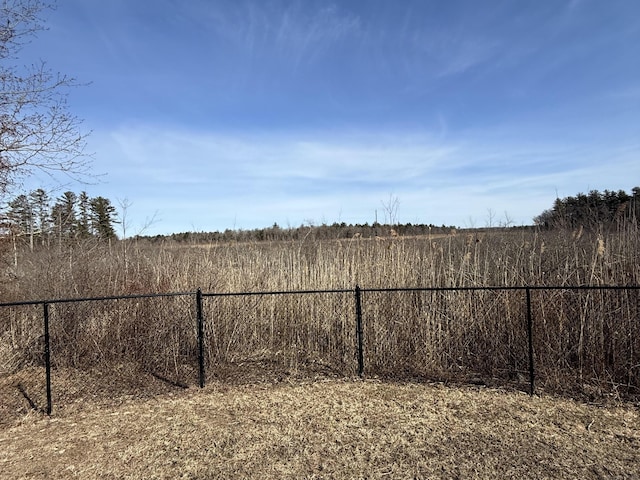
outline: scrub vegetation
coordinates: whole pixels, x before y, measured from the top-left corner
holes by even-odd
[[[7,478],[202,478],[313,478],[510,476],[514,478],[636,478],[640,441],[637,406],[640,383],[639,290],[571,290],[571,286],[631,286],[640,284],[640,233],[634,217],[620,217],[610,225],[426,231],[423,235],[398,234],[398,226],[376,226],[378,235],[320,239],[311,227],[303,237],[262,241],[136,238],[111,241],[95,236],[63,242],[16,241],[9,236],[3,240],[2,302],[175,292],[223,293],[345,289],[329,293],[204,297],[207,387],[198,390],[194,295],[50,304],[50,319],[54,416],[49,421],[40,414],[45,404],[41,305],[2,307],[0,344],[0,469]],[[508,287],[521,286],[568,288],[532,291],[537,395],[528,397],[525,299],[523,290],[371,291],[391,287]],[[366,380],[356,380],[354,285],[361,285]]]
[[[345,289],[343,293],[330,293],[205,297],[204,306],[207,372],[213,379],[227,368],[256,364],[283,367],[288,372],[350,376],[356,372],[354,287],[363,287],[362,308],[366,376],[504,385],[526,390],[528,362],[524,290],[370,291],[366,289],[406,287],[512,287],[631,286],[640,284],[640,237],[635,217],[623,216],[611,225],[576,229],[534,227],[464,230],[414,236],[392,234],[390,225],[385,236],[321,240],[310,234],[295,240],[193,243],[139,238],[108,242],[97,237],[54,245],[16,248],[6,239],[2,302],[174,292],[223,293]],[[587,398],[637,398],[640,384],[639,290],[598,290],[544,289],[531,292],[538,391],[562,393]],[[52,363],[56,369],[108,370],[139,368],[177,384],[188,385],[198,379],[194,296],[181,296],[51,304]],[[0,375],[14,375],[25,369],[42,367],[42,314],[40,306],[4,307],[0,339]]]

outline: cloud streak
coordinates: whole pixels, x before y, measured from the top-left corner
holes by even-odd
[[[284,8],[272,2],[240,1],[227,4],[218,4],[207,11],[202,21],[204,28],[212,28],[217,35],[248,57],[255,63],[274,61],[288,69],[296,71],[312,64],[347,37],[357,34],[359,30],[359,19],[340,10],[336,4],[321,2],[289,2]]]

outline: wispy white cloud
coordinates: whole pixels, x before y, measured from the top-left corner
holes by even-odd
[[[500,42],[485,35],[479,36],[467,33],[460,33],[456,34],[448,30],[440,29],[426,32],[414,31],[411,37],[412,50],[414,54],[422,57],[422,61],[433,68],[433,76],[442,77],[464,73],[468,70],[492,60],[503,48]]]
[[[144,171],[154,179],[160,181],[165,178],[175,183],[202,183],[210,180],[211,176],[223,176],[253,180],[269,181],[290,179],[312,181],[348,181],[355,184],[408,181],[423,175],[455,150],[455,146],[439,144],[414,135],[337,135],[333,136],[306,134],[225,134],[144,127],[128,127],[113,132],[112,137],[118,149],[128,161],[128,167]]]
[[[255,60],[278,60],[294,70],[300,67],[311,64],[347,36],[357,33],[359,29],[359,18],[341,10],[337,4],[325,3],[290,2],[284,7],[268,2],[242,0],[229,4],[209,5],[200,21],[208,23],[207,27],[212,28],[215,33]]]
[[[640,101],[640,87],[639,83],[634,85],[628,86],[606,92],[603,94],[604,99],[620,101],[627,102],[636,102]]]

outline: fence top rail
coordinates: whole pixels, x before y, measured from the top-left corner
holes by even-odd
[[[571,286],[474,286],[430,287],[396,287],[364,288],[360,288],[360,292],[390,292],[413,291],[501,291],[536,290],[640,290],[640,285],[626,285],[622,286],[608,285],[597,286],[585,285],[575,285]]]
[[[247,292],[201,292],[202,297],[255,296],[278,295],[325,294],[340,293],[353,293],[357,288],[362,292],[425,292],[448,291],[492,291],[561,290],[640,290],[640,285],[603,285],[599,286],[585,285],[567,285],[563,286],[490,286],[412,287],[363,288],[358,286],[354,288],[330,289],[304,290],[261,291]],[[174,292],[105,296],[54,299],[42,300],[31,300],[0,303],[0,307],[7,307],[82,302],[119,300],[196,295],[197,291],[188,291],[186,292]]]
[[[240,292],[214,292],[202,293],[202,297],[248,296],[277,295],[290,295],[313,294],[351,293],[354,293],[353,287],[348,289],[333,289],[301,290],[292,290],[270,291]]]
[[[101,301],[123,300],[132,299],[152,298],[163,297],[172,297],[194,295],[195,292],[167,292],[165,293],[157,293],[135,294],[125,295],[103,296],[87,297],[69,298],[55,299],[39,300],[21,301],[0,303],[0,307],[24,306],[35,305],[70,303]]]

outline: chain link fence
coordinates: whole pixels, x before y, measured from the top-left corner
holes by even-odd
[[[38,410],[50,413],[53,405],[67,406],[90,399],[96,402],[153,395],[187,387],[198,380],[198,351],[193,294],[167,294],[58,300],[1,305],[0,318],[0,423],[30,410]]]
[[[532,291],[532,309],[534,316],[533,342],[535,347],[534,359],[536,367],[537,385],[549,391],[586,394],[589,398],[598,398],[606,395],[617,397],[640,396],[640,287],[618,288],[575,288],[536,289]]]
[[[524,290],[464,289],[402,290],[390,290],[364,291],[362,303],[366,360],[365,373],[392,377],[427,378],[432,380],[488,383],[496,380],[500,382],[520,380],[527,385],[529,381],[529,369],[526,304]]]
[[[44,369],[45,361],[44,355],[45,349],[45,343],[43,333],[43,307],[39,304],[27,304],[2,307],[0,313],[0,424],[27,413],[32,410],[41,410],[47,406],[47,392]]]
[[[207,377],[232,381],[248,377],[269,378],[273,376],[280,378],[301,375],[355,375],[355,336],[353,291],[330,291],[282,292],[223,294],[204,294],[205,336],[205,352]]]
[[[34,409],[50,413],[53,405],[60,408],[89,399],[96,402],[170,392],[215,380],[253,382],[324,376],[378,376],[388,378],[503,385],[530,391],[564,393],[594,397],[636,398],[640,396],[640,287],[502,287],[361,289],[349,290],[223,293],[194,292],[25,302],[0,304],[0,423]]]

